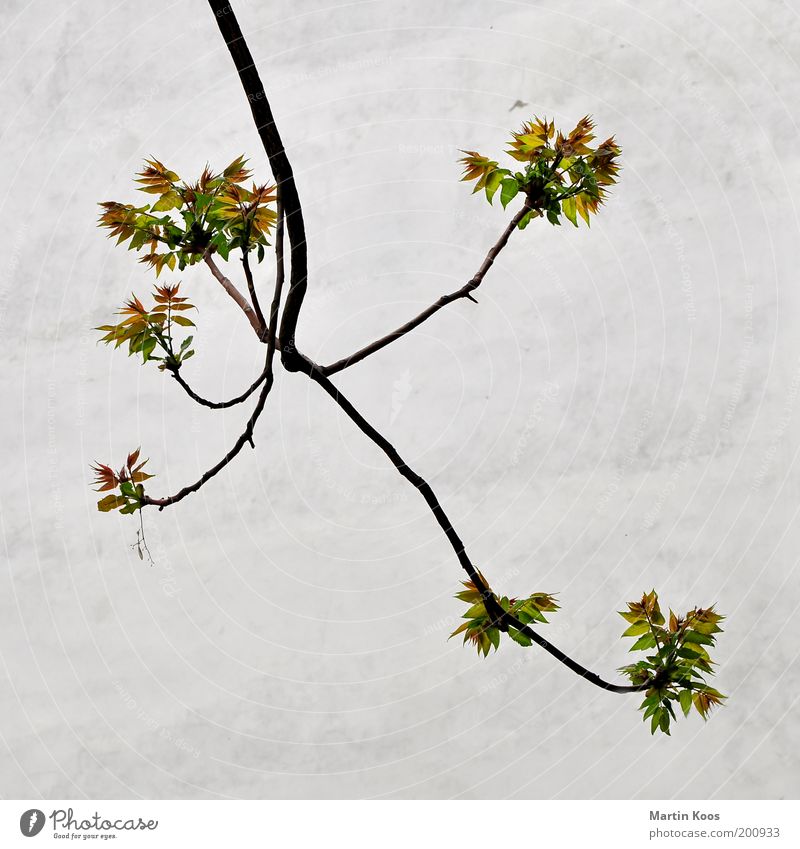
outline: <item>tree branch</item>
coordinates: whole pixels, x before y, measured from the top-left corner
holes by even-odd
[[[265,339],[267,332],[267,323],[262,312],[255,288],[253,277],[250,266],[248,251],[243,250],[242,263],[253,308],[261,329],[259,335],[262,341],[266,341]]]
[[[399,454],[393,444],[371,425],[329,379],[317,368],[311,367],[307,375],[331,397],[354,424],[384,452],[400,474],[420,492],[452,547],[463,569],[482,594],[486,608],[500,629],[506,631],[510,627],[523,633],[530,639],[574,672],[600,688],[614,693],[629,693],[647,690],[653,685],[649,682],[639,685],[618,685],[606,681],[571,658],[535,631],[501,608],[494,595],[472,563],[459,536],[453,527],[433,490],[424,478],[409,467]]]
[[[287,156],[259,75],[229,0],[208,0],[219,29],[228,48],[248,99],[255,124],[270,164],[282,200],[291,248],[291,272],[289,289],[280,324],[281,356],[284,367],[290,371],[299,371],[303,366],[302,359],[296,350],[295,339],[296,327],[307,286],[307,249],[303,215],[291,165]]]
[[[221,271],[214,262],[210,254],[206,253],[203,258],[214,276],[230,296],[244,312],[259,338],[263,335],[263,327],[250,304],[234,285]]]
[[[223,409],[232,407],[245,401],[261,384],[265,380],[267,372],[265,367],[250,387],[241,394],[227,401],[217,402],[210,401],[197,394],[182,377],[178,369],[171,369],[172,374],[177,383],[183,388],[187,395],[200,405],[213,409]]]
[[[464,286],[448,295],[443,296],[424,311],[392,332],[371,343],[345,358],[320,369],[324,375],[329,376],[339,372],[357,363],[410,332],[447,305],[461,298],[467,298],[474,300],[471,293],[481,284],[486,274],[522,219],[531,210],[526,202],[513,218],[498,240],[489,251],[478,271]]]
[[[605,681],[566,655],[530,628],[503,610],[467,555],[463,543],[454,529],[430,486],[422,477],[408,467],[391,443],[369,424],[314,363],[296,348],[295,331],[307,284],[307,251],[302,211],[291,167],[251,54],[243,37],[229,0],[208,0],[229,49],[250,104],[255,123],[271,165],[283,204],[291,247],[291,279],[280,327],[283,366],[288,370],[303,372],[321,386],[365,435],[381,448],[400,473],[420,491],[454,550],[463,568],[483,594],[487,610],[501,629],[512,627],[522,632],[574,672],[602,689],[618,693],[638,692],[649,688],[651,683],[630,686],[616,685]],[[492,249],[481,267],[478,284],[513,231],[510,224],[499,245]],[[268,357],[275,344],[274,311],[270,323]],[[261,406],[272,382],[271,362],[267,382],[258,400]],[[442,308],[434,304],[432,314]]]
[[[266,400],[274,381],[273,362],[276,345],[277,321],[285,276],[284,267],[283,234],[283,211],[279,191],[277,207],[277,220],[275,246],[276,256],[276,278],[273,298],[270,311],[270,321],[267,337],[267,350],[264,371],[264,385],[260,393],[255,407],[243,432],[222,459],[192,484],[183,488],[173,495],[163,498],[152,498],[146,495],[142,502],[143,506],[152,505],[162,510],[166,507],[176,503],[201,488],[205,483],[216,475],[236,457],[247,442],[254,448],[253,435],[255,425],[264,408]]]

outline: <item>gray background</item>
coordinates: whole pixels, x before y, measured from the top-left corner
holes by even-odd
[[[798,402],[800,379],[797,208],[798,7],[784,2],[360,2],[236,3],[293,160],[309,230],[311,277],[299,344],[319,362],[343,356],[469,278],[509,217],[459,184],[459,147],[500,156],[507,131],[534,113],[553,115],[567,130],[587,111],[596,117],[600,138],[615,132],[624,150],[623,180],[591,230],[536,223],[513,239],[479,292],[480,306],[460,301],[400,342],[336,380],[436,488],[474,557],[500,592],[558,591],[563,608],[546,631],[557,644],[608,678],[627,657],[616,609],[653,585],[675,610],[715,602],[729,617],[719,648],[719,687],[732,698],[706,725],[695,714],[666,737],[651,738],[631,697],[601,693],[537,650],[507,644],[485,662],[447,637],[464,609],[452,597],[463,574],[422,501],[316,386],[281,372],[251,451],[199,493],[169,511],[144,514],[156,567],[138,561],[133,518],[98,514],[88,480],[91,460],[119,462],[140,443],[155,473],[150,494],[163,495],[194,479],[230,446],[248,413],[198,409],[161,373],[96,344],[96,332],[132,289],[144,297],[154,277],[94,227],[97,200],[135,200],[131,178],[145,155],[155,154],[187,179],[247,152],[261,180],[270,176],[238,82],[207,6],[201,2],[4,3],[2,25],[2,279],[2,568],[0,575],[0,794],[12,797],[796,797],[798,770],[797,692]],[[185,371],[200,391],[217,398],[236,394],[258,373],[261,351],[243,317],[201,267],[182,276],[199,308],[196,357]],[[273,268],[265,262],[258,277],[266,292]]]

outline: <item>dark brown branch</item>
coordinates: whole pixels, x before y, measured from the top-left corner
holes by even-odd
[[[531,628],[503,610],[467,554],[463,543],[446,514],[434,492],[425,479],[409,467],[392,444],[365,419],[352,404],[324,374],[312,366],[308,371],[308,376],[321,387],[338,405],[353,423],[384,452],[400,474],[420,492],[452,547],[462,567],[475,585],[482,593],[487,610],[501,630],[508,631],[509,627],[521,632],[567,667],[591,683],[605,690],[617,693],[628,693],[646,690],[652,686],[651,681],[641,685],[619,685],[608,682],[575,661]]]
[[[259,395],[257,403],[242,434],[237,439],[234,445],[217,464],[207,471],[194,483],[183,488],[173,495],[163,498],[152,498],[146,495],[143,500],[143,505],[154,505],[162,509],[180,501],[187,496],[197,491],[209,480],[215,476],[237,456],[246,443],[253,444],[252,437],[255,424],[263,410],[268,395],[272,387],[274,377],[270,367],[267,372],[264,385]]]
[[[526,203],[512,219],[497,242],[493,245],[476,274],[461,288],[441,298],[421,313],[392,332],[371,343],[347,357],[327,366],[321,367],[321,372],[327,376],[335,374],[362,360],[410,332],[447,305],[464,297],[474,301],[472,293],[482,282],[486,274],[524,216],[531,210]]]
[[[282,200],[291,248],[291,271],[289,289],[280,324],[281,354],[284,367],[290,371],[297,371],[303,367],[301,358],[296,349],[295,340],[296,327],[307,286],[307,249],[303,215],[292,169],[274,119],[272,111],[250,51],[244,39],[229,0],[209,0],[216,22],[229,50],[249,102],[255,125],[270,163]]]
[[[322,387],[358,427],[384,451],[400,473],[421,492],[455,552],[463,568],[483,593],[488,611],[503,630],[513,627],[523,633],[577,674],[601,688],[615,693],[629,693],[648,689],[652,683],[633,686],[616,685],[605,681],[570,658],[534,631],[503,610],[469,559],[461,541],[427,482],[407,466],[391,443],[369,424],[312,361],[297,350],[295,343],[295,331],[307,284],[307,253],[302,211],[295,184],[292,170],[254,63],[228,0],[208,0],[230,52],[249,100],[253,116],[282,197],[291,247],[291,277],[289,291],[281,323],[282,362],[288,371],[302,371]],[[269,350],[275,345],[274,314],[270,315]],[[487,269],[495,259],[491,251],[485,262]],[[509,225],[506,241],[514,229]],[[272,385],[270,368],[267,384]],[[263,389],[258,402],[266,395]]]
[[[264,408],[266,400],[274,382],[273,363],[276,344],[277,321],[284,280],[283,223],[283,213],[279,193],[275,248],[277,266],[274,293],[270,311],[270,322],[268,332],[268,341],[264,372],[265,379],[255,407],[243,432],[222,459],[192,484],[183,488],[173,495],[163,498],[144,497],[143,505],[158,506],[160,510],[177,502],[200,489],[206,482],[215,476],[239,454],[246,443],[254,447],[253,436],[255,425]]]
[[[222,409],[229,408],[245,401],[261,384],[266,379],[266,366],[250,387],[241,394],[229,400],[220,402],[213,402],[206,399],[196,393],[183,378],[178,369],[171,369],[172,375],[176,381],[193,400],[199,404],[212,409]]]
[[[243,251],[242,264],[250,295],[252,305],[261,329],[259,334],[261,341],[266,341],[267,329],[267,323],[262,312],[255,288],[253,277],[249,262],[249,255],[247,251]]]
[[[284,235],[284,224],[285,216],[282,193],[280,188],[277,193],[276,208],[276,227],[275,244],[276,266],[276,278],[273,298],[270,308],[270,318],[267,337],[268,349],[275,350],[278,343],[277,333],[278,315],[285,278]]]

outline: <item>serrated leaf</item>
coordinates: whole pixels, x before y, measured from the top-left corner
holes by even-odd
[[[578,227],[576,203],[574,196],[563,200],[561,204],[562,210],[567,218],[576,228]]]
[[[639,638],[631,647],[628,651],[646,650],[656,646],[656,641],[652,633],[646,633]]]
[[[649,632],[650,628],[648,623],[646,621],[642,622],[638,622],[631,625],[623,632],[622,637],[628,637],[637,636]]]

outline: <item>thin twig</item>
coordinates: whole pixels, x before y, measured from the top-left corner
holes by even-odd
[[[291,246],[291,281],[281,322],[282,363],[287,370],[305,373],[325,390],[351,419],[391,460],[400,474],[420,490],[465,570],[483,593],[487,609],[499,627],[505,630],[512,627],[522,632],[574,672],[602,689],[618,693],[629,693],[648,689],[652,683],[629,686],[616,685],[605,681],[567,656],[527,626],[505,613],[469,559],[461,541],[427,482],[407,466],[391,443],[370,425],[315,364],[296,348],[295,331],[307,284],[307,253],[302,211],[291,167],[251,54],[239,27],[230,0],[208,0],[221,33],[229,49],[251,108],[252,114],[282,196]],[[274,311],[270,322],[269,347],[275,345]],[[490,253],[485,262],[488,270],[496,255]],[[506,240],[514,229],[509,225]],[[271,386],[271,369],[267,379]]]
[[[206,252],[203,258],[206,264],[210,269],[213,275],[223,287],[230,296],[244,312],[257,335],[261,338],[262,334],[262,326],[252,307],[247,300],[229,279],[222,272],[216,265],[211,257],[210,253]]]
[[[273,363],[277,337],[277,325],[281,296],[285,278],[283,240],[283,209],[278,191],[278,216],[275,245],[276,257],[276,278],[273,298],[270,311],[270,322],[268,330],[268,339],[264,370],[265,380],[254,409],[243,432],[237,439],[233,446],[220,461],[207,471],[194,483],[183,488],[173,495],[163,498],[144,497],[142,504],[158,506],[160,510],[177,502],[200,489],[205,483],[216,475],[238,455],[246,443],[254,447],[253,436],[255,425],[264,408],[266,400],[274,382]]]
[[[261,384],[265,380],[267,372],[265,366],[259,375],[249,388],[239,395],[227,401],[216,402],[210,401],[197,394],[183,378],[178,369],[171,369],[172,375],[177,382],[191,398],[199,404],[212,409],[222,409],[229,408],[245,401]]]
[[[322,374],[329,376],[339,372],[357,363],[410,332],[447,305],[461,298],[466,298],[475,301],[472,293],[482,282],[486,274],[522,219],[531,210],[526,203],[514,216],[497,242],[493,245],[476,274],[461,288],[441,298],[421,313],[395,330],[346,357],[330,365],[321,367]]]
[[[265,341],[265,337],[267,332],[267,324],[260,306],[255,287],[252,273],[249,262],[249,254],[247,250],[243,250],[242,263],[244,272],[248,287],[253,308],[259,324],[260,330],[259,335],[262,341]]]
[[[420,492],[452,547],[462,567],[483,596],[484,602],[497,627],[506,632],[510,627],[521,632],[574,672],[602,689],[617,693],[627,693],[643,691],[653,685],[649,682],[639,685],[618,685],[606,681],[571,658],[535,631],[501,608],[494,595],[470,560],[463,542],[453,527],[435,493],[424,478],[408,466],[391,442],[373,427],[331,381],[316,368],[311,368],[308,375],[316,383],[332,398],[354,424],[384,452],[400,474]]]

